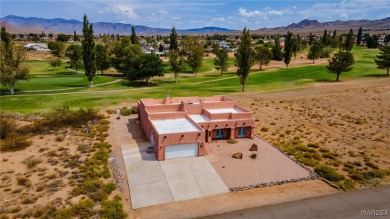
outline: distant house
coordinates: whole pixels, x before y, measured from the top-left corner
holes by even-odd
[[[23,46],[29,50],[44,51],[52,51],[47,47],[49,46],[45,43],[27,43],[27,44]]]
[[[166,51],[160,52],[159,51],[154,49],[153,47],[148,47],[150,48],[146,47],[142,47],[142,51],[146,54],[150,54],[153,53],[159,56],[163,56],[165,52]]]

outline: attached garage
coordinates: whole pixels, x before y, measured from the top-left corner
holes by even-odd
[[[193,157],[198,156],[198,143],[186,143],[188,144],[183,144],[169,145],[165,146],[165,159],[171,159],[189,157]]]

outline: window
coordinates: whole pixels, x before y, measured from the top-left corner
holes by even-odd
[[[217,129],[216,132],[217,130],[216,138],[221,139],[219,138],[223,138],[223,129]]]
[[[241,127],[239,128],[238,137],[242,137],[240,138],[245,137],[245,135],[246,127]]]

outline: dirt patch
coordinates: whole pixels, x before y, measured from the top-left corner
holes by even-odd
[[[390,130],[390,100],[390,77],[381,79],[372,79],[348,80],[338,83],[322,83],[312,87],[299,90],[270,93],[246,93],[231,97],[238,100],[239,104],[253,111],[256,122],[256,134],[282,149],[294,153],[294,143],[309,145],[321,155],[322,159],[317,162],[334,167],[348,179],[360,177],[359,173],[378,172],[377,169],[381,169],[384,176],[390,167],[390,138],[388,134]],[[364,179],[356,180],[356,187],[362,187],[388,183],[385,177],[381,179]],[[305,157],[301,157],[304,162]]]

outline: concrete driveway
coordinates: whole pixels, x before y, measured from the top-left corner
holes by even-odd
[[[123,159],[125,164],[129,186],[132,205],[133,209],[162,204],[171,202],[197,198],[229,192],[229,190],[218,174],[205,157],[197,157],[185,158],[162,161],[157,161],[154,154],[146,154],[146,148],[150,145],[149,142],[121,145]]]

